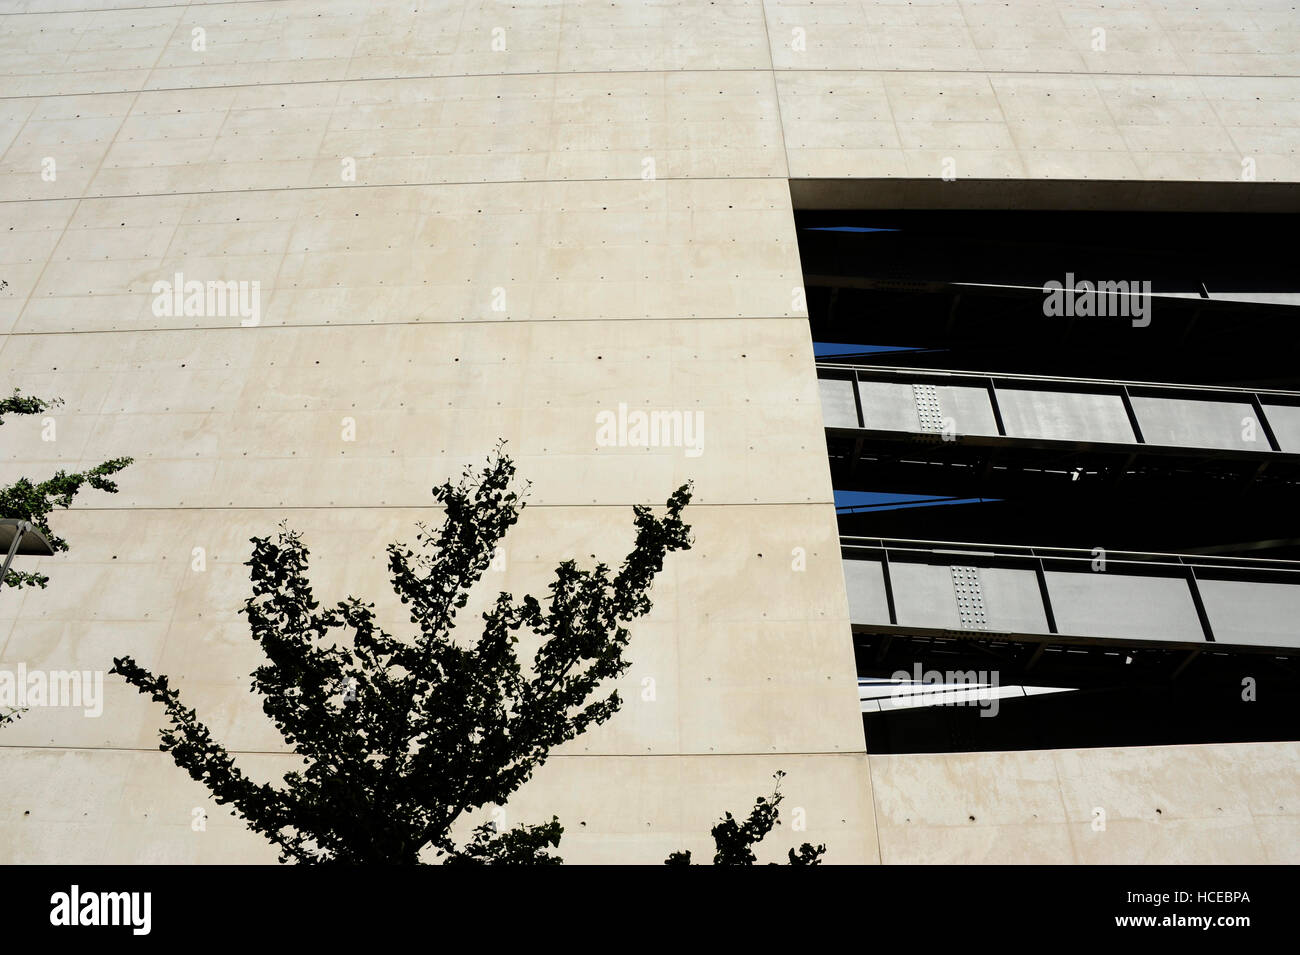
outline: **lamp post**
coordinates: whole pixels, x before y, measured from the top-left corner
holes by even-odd
[[[29,521],[14,519],[0,519],[0,550],[6,550],[2,573],[0,571],[0,588],[6,578],[15,555],[53,556],[54,551],[50,544],[37,527]]]

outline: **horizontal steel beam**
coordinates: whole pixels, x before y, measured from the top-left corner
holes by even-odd
[[[909,636],[1032,644],[1229,651],[1300,657],[1300,562],[1260,559],[955,542],[870,538],[841,538],[853,633],[862,635]]]

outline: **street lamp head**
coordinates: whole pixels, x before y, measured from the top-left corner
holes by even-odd
[[[16,555],[45,556],[52,556],[55,551],[41,532],[30,521],[14,519],[0,519],[0,553]]]

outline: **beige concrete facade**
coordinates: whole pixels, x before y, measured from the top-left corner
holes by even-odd
[[[1184,6],[1137,2],[894,3],[290,0],[176,4],[154,0],[15,0],[0,20],[0,363],[8,387],[63,398],[52,441],[34,419],[12,418],[1,431],[0,482],[132,454],[117,497],[89,494],[55,521],[72,552],[34,565],[53,578],[49,590],[0,594],[0,667],[105,670],[123,652],[167,673],[250,771],[272,778],[290,764],[246,687],[257,653],[235,613],[247,593],[247,539],[288,519],[311,547],[318,597],[388,599],[382,546],[434,518],[428,490],[506,438],[534,493],[484,591],[537,589],[562,557],[617,559],[631,540],[631,504],[660,502],[683,480],[695,480],[695,549],[673,558],[655,589],[655,612],[636,627],[622,714],[564,749],[508,808],[516,822],[562,817],[568,861],[655,863],[678,847],[706,851],[715,818],[747,807],[782,768],[789,807],[806,810],[807,832],[778,831],[769,853],[797,841],[827,842],[830,862],[1300,861],[1300,746],[1280,744],[1042,753],[869,757],[864,750],[835,521],[791,203],[790,179],[933,180],[960,179],[1173,182],[1300,182],[1300,20],[1279,0]],[[0,738],[0,860],[20,862],[272,861],[274,855],[155,749],[159,709],[108,677],[102,716],[35,708]],[[702,449],[599,446],[596,414],[619,406],[700,414]],[[258,314],[158,314],[154,284],[185,280],[259,283]],[[1107,832],[1092,831],[1094,807],[1107,808]],[[190,828],[197,807],[211,815],[206,832]]]

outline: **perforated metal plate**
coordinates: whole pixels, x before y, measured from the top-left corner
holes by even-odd
[[[930,384],[913,383],[912,388],[921,430],[927,432],[941,432],[943,428],[943,416],[937,388]]]
[[[962,629],[975,630],[987,630],[987,617],[978,568],[966,565],[951,565],[950,570],[957,604],[958,618]]]

